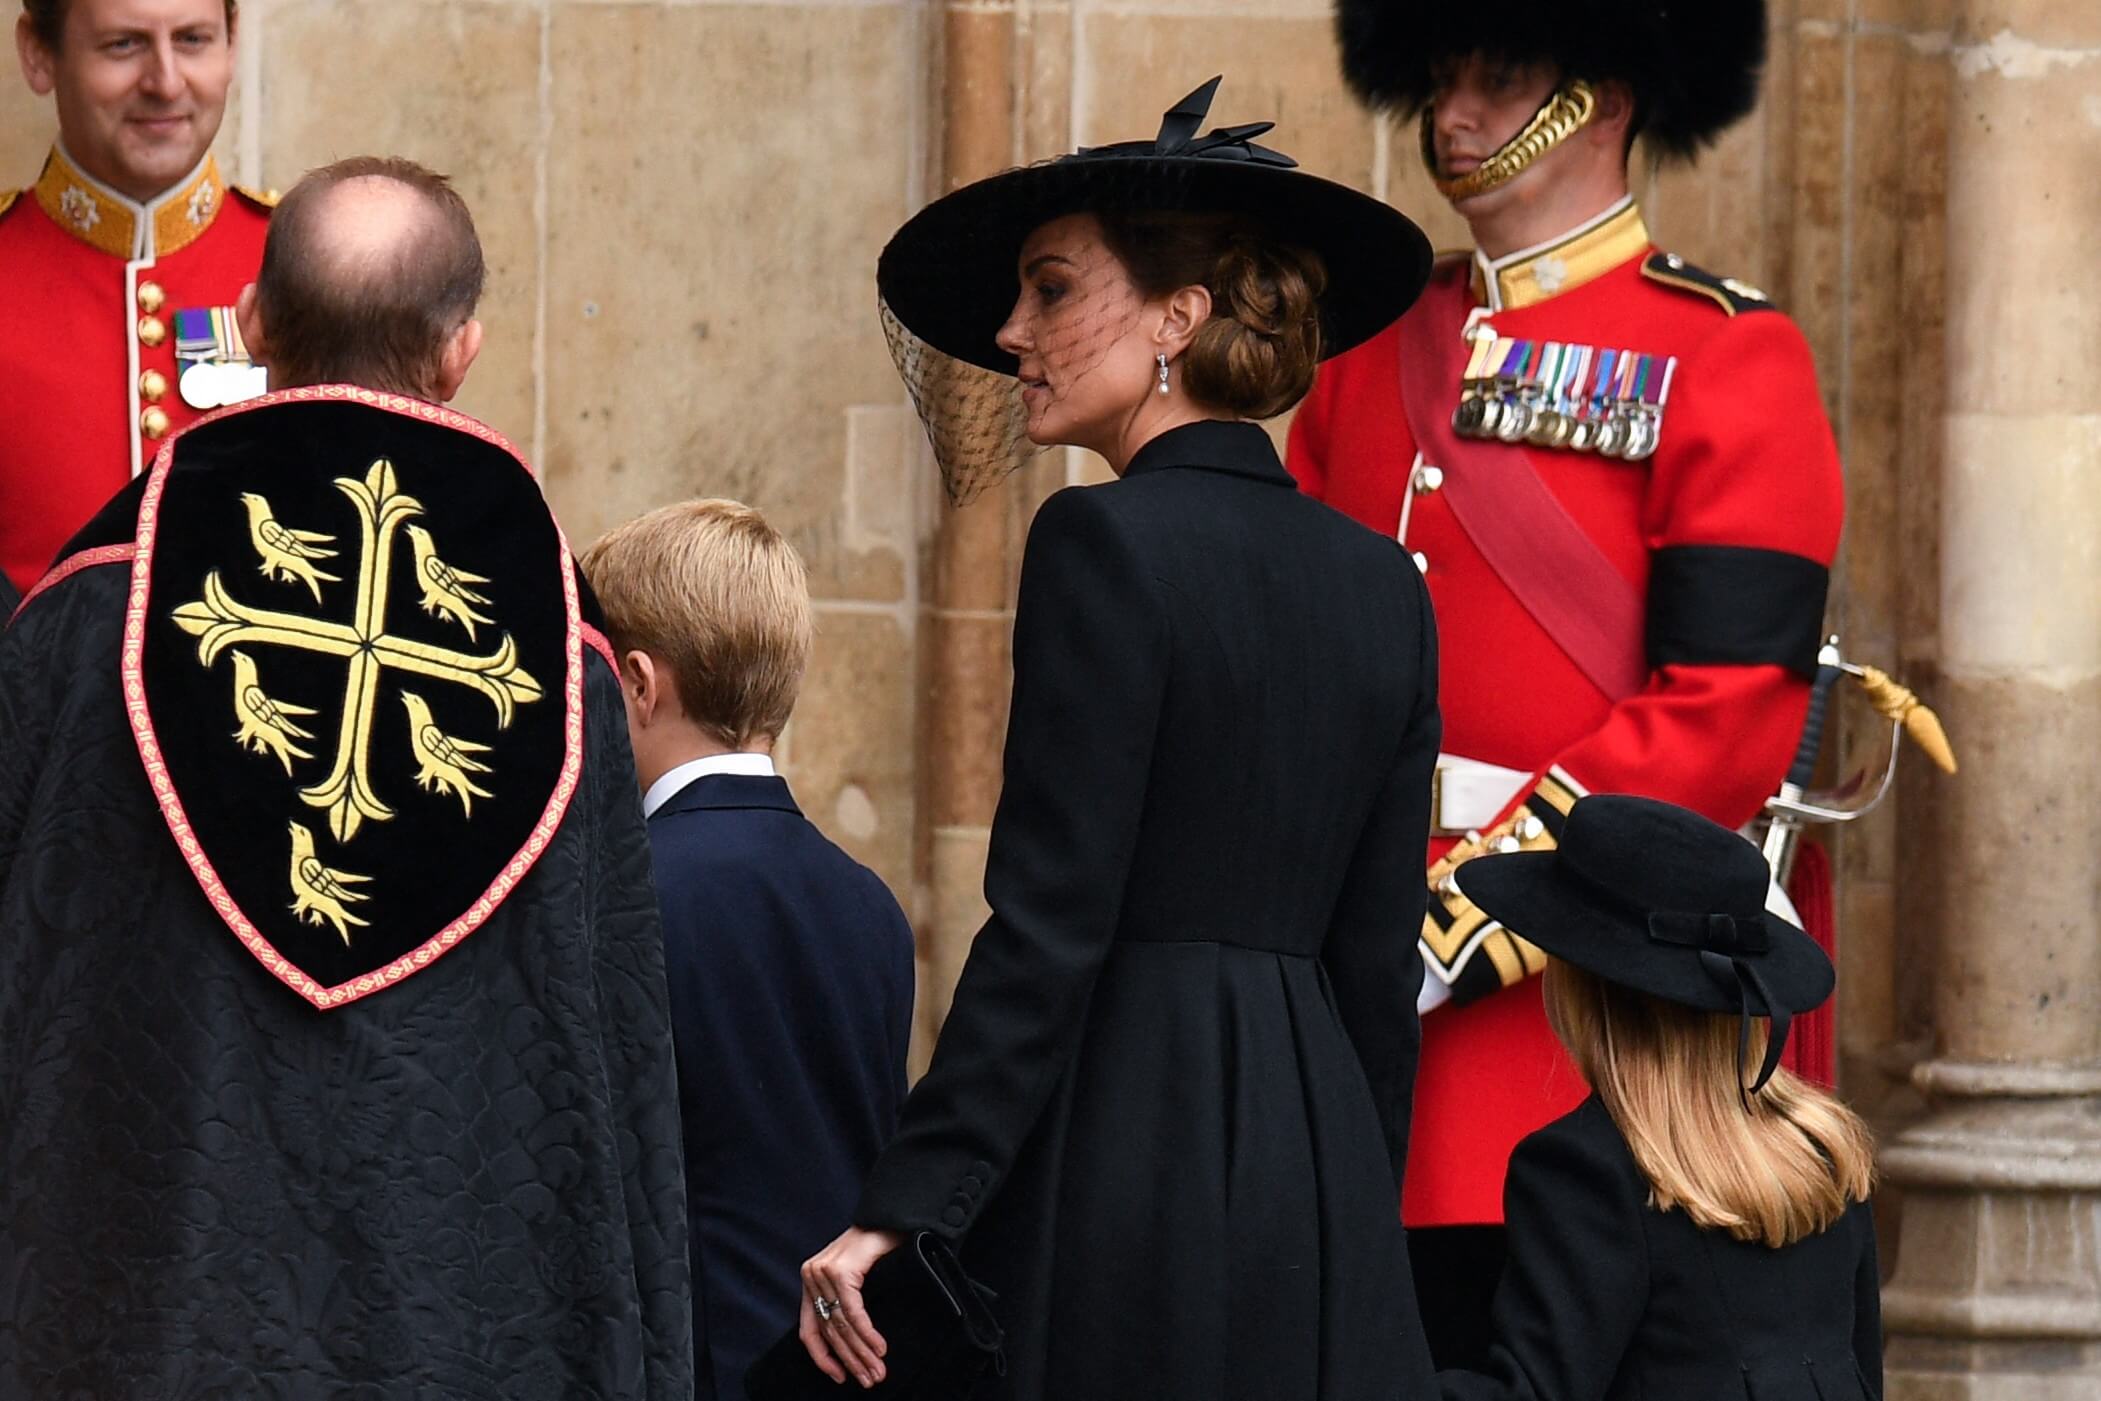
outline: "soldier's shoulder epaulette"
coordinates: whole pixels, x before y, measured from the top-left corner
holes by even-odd
[[[1645,259],[1642,268],[1643,275],[1653,281],[1689,293],[1709,298],[1731,317],[1746,312],[1777,310],[1776,306],[1764,292],[1735,278],[1718,276],[1696,266],[1677,255],[1658,252]]]
[[[280,193],[274,189],[260,190],[245,185],[235,184],[229,187],[237,194],[267,213],[279,203]]]

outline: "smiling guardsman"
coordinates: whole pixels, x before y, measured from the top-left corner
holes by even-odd
[[[6,334],[0,337],[0,571],[28,591],[70,536],[152,459],[158,441],[204,412],[261,393],[264,374],[251,365],[231,312],[240,291],[257,274],[272,198],[227,185],[211,153],[234,72],[236,0],[24,0],[15,35],[22,71],[33,92],[54,97],[59,136],[32,188],[0,192],[0,285],[7,288]]]
[[[1761,0],[1514,0],[1474,7],[1437,0],[1338,0],[1344,74],[1366,102],[1418,121],[1424,159],[1439,189],[1468,223],[1476,248],[1441,261],[1422,300],[1388,332],[1326,365],[1293,425],[1288,463],[1306,491],[1405,543],[1425,571],[1439,621],[1445,746],[1434,791],[1422,1057],[1403,1208],[1432,1347],[1444,1367],[1475,1359],[1502,1257],[1502,1180],[1514,1144],[1580,1102],[1585,1090],[1548,1029],[1536,980],[1542,957],[1469,904],[1447,876],[1482,849],[1549,848],[1577,795],[1606,790],[1668,799],[1734,828],[1752,819],[1786,773],[1803,725],[1843,503],[1839,461],[1802,334],[1757,291],[1655,247],[1629,191],[1632,141],[1663,158],[1687,159],[1755,106],[1767,27]]]

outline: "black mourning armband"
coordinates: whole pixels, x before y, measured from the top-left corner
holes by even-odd
[[[1782,665],[1806,678],[1814,676],[1829,582],[1829,569],[1812,559],[1781,551],[1735,546],[1669,546],[1653,553],[1647,600],[1647,655],[1652,668],[1667,665]]]

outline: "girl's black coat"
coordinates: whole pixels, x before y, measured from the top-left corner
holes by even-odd
[[[985,888],[992,913],[973,946],[929,1072],[905,1105],[901,1132],[877,1163],[855,1218],[865,1227],[931,1228],[958,1239],[971,1271],[997,1291],[1010,1347],[999,1396],[1084,1401],[1359,1401],[1431,1394],[1397,1207],[1415,1064],[1428,785],[1439,738],[1432,621],[1420,574],[1397,545],[1298,493],[1259,426],[1207,422],[1174,430],[1146,445],[1118,483],[1058,492],[1029,531],[1014,632],[1014,697]]]
[[[1865,1203],[1853,1205],[1831,1229],[1778,1249],[1734,1240],[1723,1231],[1699,1228],[1682,1210],[1658,1211],[1648,1205],[1649,1187],[1603,1103],[1595,1098],[1521,1142],[1505,1179],[1509,1258],[1493,1307],[1495,1341],[1489,1374],[1441,1372],[1442,1401],[1861,1401],[1882,1396],[1879,1282],[1872,1215]]]

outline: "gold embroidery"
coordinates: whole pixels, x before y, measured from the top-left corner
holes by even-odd
[[[1584,790],[1558,766],[1549,769],[1528,797],[1509,817],[1485,834],[1470,834],[1427,869],[1433,909],[1425,912],[1421,927],[1421,946],[1435,964],[1434,975],[1453,983],[1476,954],[1487,957],[1505,987],[1543,971],[1546,956],[1532,944],[1504,929],[1463,894],[1456,872],[1474,857],[1493,852],[1554,850],[1558,842],[1539,814],[1548,809],[1565,817]],[[1441,924],[1434,911],[1440,906],[1449,923]]]
[[[168,190],[147,204],[137,203],[101,185],[74,166],[61,149],[53,147],[32,196],[59,227],[81,241],[115,257],[169,256],[196,241],[213,223],[223,204],[218,195],[222,186],[215,158],[209,153],[181,184]]]
[[[351,943],[347,925],[368,926],[370,922],[346,911],[343,903],[364,901],[370,896],[348,889],[350,884],[368,882],[371,878],[329,868],[316,858],[312,834],[299,823],[290,823],[289,828],[292,844],[290,882],[296,898],[292,910],[294,915],[318,926],[325,920],[333,923],[346,946]]]
[[[324,986],[281,954],[236,902],[193,833],[182,800],[171,779],[145,696],[143,657],[149,621],[150,581],[161,499],[172,462],[172,441],[161,448],[139,507],[139,534],[133,543],[83,552],[54,569],[31,595],[89,566],[129,561],[132,585],[125,615],[124,648],[120,664],[128,720],[158,806],[204,896],[244,946],[268,972],[320,1011],[338,1009],[392,986],[435,962],[483,925],[524,879],[553,841],[578,791],[583,755],[584,626],[580,621],[577,577],[564,539],[559,561],[565,620],[563,656],[563,765],[552,792],[523,847],[497,872],[479,900],[424,942],[381,967],[332,986]],[[468,416],[419,400],[339,384],[285,389],[209,415],[202,423],[283,403],[348,402],[460,430],[498,448],[531,471],[501,434]]]
[[[473,688],[492,701],[500,728],[508,728],[517,705],[539,700],[543,688],[519,663],[516,641],[506,632],[492,653],[480,657],[387,634],[385,624],[395,533],[423,509],[419,501],[399,491],[391,462],[380,458],[363,479],[337,478],[335,484],[356,506],[361,527],[354,619],[350,622],[246,606],[232,599],[216,569],[204,581],[202,598],[175,608],[174,621],[199,640],[198,658],[207,668],[234,643],[255,642],[343,658],[349,662],[335,759],[327,777],[301,790],[303,802],[328,812],[329,829],[340,843],[351,840],[364,820],[385,821],[395,815],[373,788],[369,773],[371,739],[381,678],[387,667]],[[421,785],[455,793],[469,812],[470,795],[491,796],[466,776],[490,770],[472,755],[488,748],[444,734],[431,724],[423,700],[406,695]],[[260,496],[242,497],[265,577],[299,579],[320,599],[320,583],[336,577],[319,573],[312,561],[335,554],[318,548],[335,537],[283,527]],[[290,768],[290,738],[311,736],[300,730],[287,731],[268,716],[307,712],[274,703],[256,687],[246,654],[235,652],[237,716],[255,715],[262,728],[247,738],[271,749]],[[358,920],[322,901],[370,898],[328,885],[329,869],[313,861],[310,873],[299,853],[302,829],[293,826],[295,912]]]
[[[1652,244],[1640,208],[1631,204],[1607,219],[1520,259],[1491,266],[1497,282],[1497,299],[1503,310],[1515,310],[1537,304],[1587,284],[1643,254]],[[1472,272],[1477,295],[1486,296],[1483,265],[1477,261]]]
[[[416,781],[425,791],[452,792],[461,799],[464,814],[471,817],[471,795],[488,798],[494,795],[474,785],[468,773],[490,773],[490,766],[473,758],[472,754],[488,752],[491,747],[444,734],[434,724],[427,704],[420,696],[404,691],[402,698],[409,715],[410,744],[420,766]]]
[[[307,584],[317,604],[321,602],[321,582],[339,582],[342,576],[322,573],[314,562],[335,557],[339,551],[319,547],[335,542],[335,536],[319,532],[289,529],[276,520],[267,499],[256,493],[243,493],[241,499],[248,514],[250,538],[262,561],[260,571],[266,579],[301,580]]]
[[[299,726],[291,717],[315,715],[315,709],[274,700],[260,689],[256,665],[247,654],[236,649],[229,654],[234,665],[234,708],[241,727],[234,736],[236,743],[257,753],[272,753],[280,760],[288,777],[292,774],[292,758],[312,759],[312,754],[292,743],[293,739],[314,739],[313,732]]]
[[[475,623],[492,623],[493,619],[475,612],[471,604],[489,604],[490,599],[468,586],[490,582],[488,578],[451,567],[436,556],[434,543],[428,531],[413,525],[406,528],[413,547],[418,579],[423,587],[421,605],[428,614],[450,617],[465,628],[470,639],[475,639]]]

